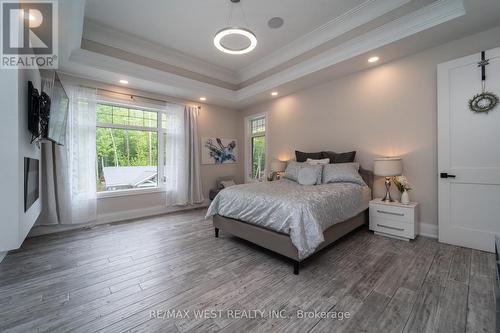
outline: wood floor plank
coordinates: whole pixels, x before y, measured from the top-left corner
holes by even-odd
[[[383,294],[378,293],[373,291],[366,299],[358,310],[349,321],[349,324],[345,328],[345,332],[367,332],[376,325],[381,315],[384,311],[391,298]]]
[[[438,243],[432,239],[420,237],[410,243],[375,235],[364,228],[359,229],[304,262],[299,276],[291,275],[291,264],[280,256],[224,233],[218,239],[214,238],[211,221],[204,219],[205,210],[189,211],[43,236],[27,239],[20,249],[9,253],[0,267],[0,332],[13,332],[261,332],[434,332],[454,331],[479,332],[494,332],[495,298],[494,292],[495,260],[492,254]],[[194,310],[217,309],[226,314],[216,318],[158,319],[150,317],[150,310],[173,308]],[[236,319],[226,315],[231,310],[246,311],[250,309],[283,310],[287,318],[275,317]],[[338,313],[337,318],[299,318],[300,311]],[[340,319],[347,311],[350,316]]]
[[[449,279],[447,283],[446,287],[442,296],[440,299],[436,322],[436,332],[443,333],[453,333],[464,332],[466,327],[467,309],[467,303],[468,287],[466,284]]]
[[[414,304],[417,296],[416,292],[405,288],[398,288],[388,305],[377,321],[377,325],[370,331],[377,332],[388,332],[386,333],[395,332],[402,332],[405,326]]]
[[[455,250],[450,270],[449,277],[450,279],[467,284],[469,283],[469,279],[471,263],[471,251],[472,250],[460,247]]]
[[[496,306],[495,293],[495,286],[494,288],[495,281],[487,277],[475,275],[477,276],[471,276],[468,295],[467,308],[467,315],[466,332],[487,332],[489,333],[498,332],[495,323],[495,310]]]
[[[444,288],[437,282],[428,281],[424,283],[418,294],[417,299],[403,331],[408,333],[411,332],[419,333],[424,332],[435,332],[435,328],[438,306]]]

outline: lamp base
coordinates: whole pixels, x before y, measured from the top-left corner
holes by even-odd
[[[391,181],[391,177],[385,177],[385,180],[386,194],[383,200],[381,201],[388,202],[395,202],[395,200],[393,200],[390,193]]]

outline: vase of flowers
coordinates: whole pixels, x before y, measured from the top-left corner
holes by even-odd
[[[401,194],[401,203],[406,205],[410,204],[410,200],[408,192],[408,191],[412,189],[410,188],[409,183],[406,177],[404,176],[399,176],[394,178],[394,182]]]

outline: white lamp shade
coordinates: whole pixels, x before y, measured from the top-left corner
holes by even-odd
[[[375,158],[374,163],[374,174],[378,176],[389,177],[402,175],[402,159],[399,157],[378,157],[380,158]]]
[[[272,161],[271,164],[271,170],[277,172],[281,172],[285,171],[287,164],[287,162],[285,161]]]

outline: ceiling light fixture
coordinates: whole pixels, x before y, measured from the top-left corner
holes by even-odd
[[[126,80],[122,79],[118,81],[120,82],[119,83],[123,84],[127,84],[130,83]]]
[[[368,60],[368,62],[373,63],[378,61],[379,59],[379,57],[377,56],[372,56],[374,57],[370,57]]]
[[[199,100],[202,101],[206,101],[206,97],[200,97]]]
[[[239,55],[248,53],[255,49],[257,45],[257,39],[254,33],[248,29],[234,26],[231,26],[231,22],[233,9],[232,3],[227,24],[229,26],[219,31],[215,34],[213,42],[215,47],[219,50],[223,52],[228,54]],[[249,42],[243,47],[230,47],[226,44],[225,46],[223,39],[229,36],[236,36],[234,35],[246,38]],[[246,17],[241,4],[240,7],[246,26],[248,26],[246,21]],[[229,0],[233,3],[239,3],[241,0]]]
[[[270,93],[272,94],[270,95],[274,96],[278,96],[278,92],[276,91],[274,91]]]

